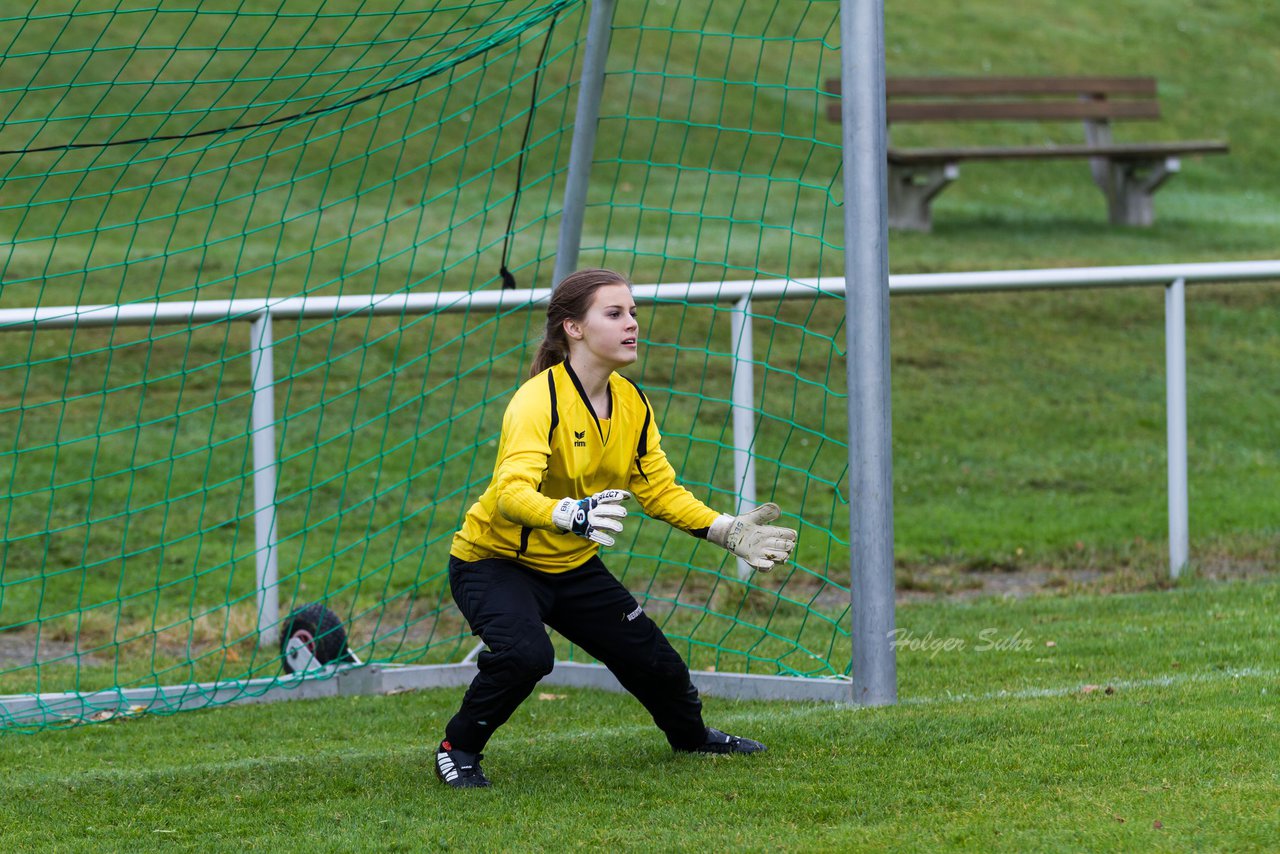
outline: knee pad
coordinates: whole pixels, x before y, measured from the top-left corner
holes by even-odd
[[[689,680],[689,670],[687,664],[675,649],[668,642],[663,642],[655,647],[650,666],[655,674],[664,679]]]
[[[522,680],[536,682],[553,670],[555,656],[554,647],[541,624],[519,623],[507,625],[492,625],[486,628],[483,639],[488,647],[477,659],[481,669],[490,672],[501,672]]]

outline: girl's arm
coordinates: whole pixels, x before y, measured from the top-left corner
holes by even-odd
[[[505,412],[493,480],[496,487],[498,513],[509,520],[524,527],[554,530],[552,514],[557,502],[539,492],[538,487],[544,481],[550,458],[549,434],[551,423],[551,412],[545,401],[545,391],[541,396],[527,384],[514,395]]]
[[[650,419],[633,464],[629,488],[647,514],[700,538],[705,538],[711,525],[721,514],[707,506],[677,481],[676,474],[661,447],[660,433],[655,423]]]
[[[758,570],[767,571],[789,560],[797,538],[796,530],[767,524],[779,518],[780,511],[776,504],[766,504],[737,517],[718,513],[705,505],[677,482],[674,470],[661,449],[659,431],[650,417],[633,469],[630,488],[647,513],[695,536],[707,539],[736,555]]]

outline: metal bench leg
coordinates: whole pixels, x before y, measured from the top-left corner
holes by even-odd
[[[888,166],[888,224],[890,228],[926,232],[931,231],[931,200],[959,175],[958,164],[948,163],[924,167]]]
[[[1150,226],[1154,223],[1154,193],[1167,179],[1180,170],[1180,160],[1174,156],[1160,159],[1145,161],[1104,161],[1101,167],[1095,165],[1094,178],[1107,197],[1110,222],[1115,225]]]

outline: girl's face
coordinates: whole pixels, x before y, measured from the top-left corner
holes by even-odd
[[[636,305],[629,287],[623,283],[601,286],[596,290],[590,307],[580,320],[566,321],[565,328],[573,349],[594,360],[603,367],[614,369],[634,363],[638,356],[638,342],[639,326],[636,317]]]

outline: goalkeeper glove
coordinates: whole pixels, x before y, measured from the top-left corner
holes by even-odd
[[[708,529],[707,539],[733,553],[758,570],[765,571],[773,569],[776,564],[785,562],[789,559],[797,538],[797,532],[793,529],[765,524],[781,517],[780,509],[776,504],[767,503],[736,517],[721,514]]]
[[[607,531],[619,533],[623,530],[622,519],[626,517],[628,511],[620,504],[631,497],[629,493],[623,490],[612,489],[603,491],[583,499],[563,498],[552,511],[552,524],[566,532],[572,533],[607,547],[615,545],[615,539]]]

